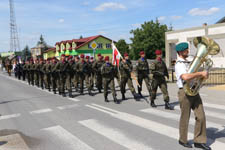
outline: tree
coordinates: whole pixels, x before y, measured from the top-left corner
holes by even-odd
[[[156,19],[155,23],[153,20],[148,22],[143,22],[145,23],[141,25],[141,28],[138,28],[134,30],[131,30],[130,33],[134,35],[132,36],[134,37],[130,38],[132,42],[131,47],[132,47],[131,51],[131,55],[132,59],[136,59],[135,60],[139,58],[139,52],[143,50],[146,54],[146,58],[150,59],[154,59],[155,58],[155,54],[154,53],[156,49],[161,49],[164,53],[165,49],[165,32],[169,31],[168,30],[167,25],[161,25],[157,19]]]
[[[27,44],[26,46],[22,51],[22,60],[26,60],[31,57],[31,53],[29,48]]]
[[[40,39],[37,44],[38,45],[42,46],[41,47],[41,53],[44,54],[42,53],[48,49],[48,48],[47,44],[44,39],[42,35],[41,34]]]
[[[84,36],[80,35],[79,39],[83,39],[83,37]]]
[[[123,54],[124,56],[125,51],[127,53],[129,53],[129,47],[125,40],[124,39],[120,39],[116,44],[117,49],[118,49],[122,56]]]

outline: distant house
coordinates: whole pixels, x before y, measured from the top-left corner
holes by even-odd
[[[43,44],[37,44],[37,46],[32,48],[31,49],[31,56],[35,59],[39,57],[43,57],[44,52],[48,49],[50,48],[54,48],[51,46],[47,45],[47,46]]]
[[[55,45],[55,49],[52,48],[52,49],[47,50],[44,54],[44,58],[46,59],[50,57],[54,57],[53,54],[54,56],[59,58],[62,54],[69,55],[78,55],[82,54],[90,56],[94,56],[94,53],[96,57],[99,53],[103,55],[103,56],[107,56],[105,55],[112,57],[112,48],[111,46],[112,40],[108,38],[101,35],[95,35],[97,36],[93,36],[79,39],[75,39],[58,42]],[[95,52],[91,46],[92,42],[95,42],[97,45],[97,49],[96,47]]]
[[[175,50],[175,47],[177,43],[184,42],[188,42],[189,44],[190,55],[189,60],[192,60],[195,55],[197,50],[194,45],[192,40],[196,37],[201,36],[206,36],[213,39],[214,40],[219,44],[220,48],[221,49],[219,54],[214,56],[210,56],[214,63],[214,67],[225,68],[225,21],[225,17],[221,19],[215,24],[211,25],[203,24],[203,26],[186,29],[179,30],[167,32],[166,32],[165,36],[166,40],[165,46],[166,44],[166,63],[168,67],[172,67],[172,62],[177,59],[177,54]]]

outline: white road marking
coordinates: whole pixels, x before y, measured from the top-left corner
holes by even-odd
[[[204,110],[207,117],[208,116],[213,117],[219,119],[225,120],[224,113],[220,113],[207,110]],[[176,110],[180,110],[180,107],[179,106],[175,106],[174,109]],[[203,103],[203,105],[204,105],[204,104]]]
[[[79,102],[80,100],[73,98],[67,98],[70,100],[75,102]]]
[[[36,110],[29,113],[31,114],[40,114],[50,112],[54,111],[53,110],[49,108],[45,109]]]
[[[0,116],[0,120],[4,120],[14,118],[20,117],[22,115],[20,114],[13,114],[11,115],[6,115]]]
[[[146,129],[163,135],[178,140],[179,132],[180,131],[176,128],[172,127],[153,121],[149,120],[133,115],[115,110],[99,105],[95,104],[91,104],[93,105],[85,105],[88,107],[102,112],[106,113],[112,117],[116,118],[121,120],[138,126]],[[220,149],[221,147],[225,147],[225,143],[224,143],[208,138],[208,142],[213,144],[211,145],[212,149]],[[194,134],[189,132],[188,135],[190,137],[194,137]],[[114,112],[118,114],[111,113]],[[173,136],[176,135],[178,136]],[[111,111],[113,112],[110,112]]]
[[[139,149],[146,150],[144,149],[152,150],[152,148],[144,144],[143,143],[130,138],[130,137],[127,136],[119,130],[115,128],[108,127],[105,125],[104,125],[96,120],[92,119],[89,120],[79,121],[79,123],[92,130],[96,132],[101,135],[106,137],[112,141],[125,147],[131,150],[135,150]]]
[[[22,137],[18,134],[14,134],[12,135],[2,136],[0,137],[0,141],[6,141],[7,143],[3,145],[1,145],[0,150],[29,150],[29,148],[26,144]]]
[[[68,105],[62,106],[56,107],[61,110],[69,109],[79,106],[76,104],[72,105]]]
[[[46,135],[50,141],[51,141],[55,144],[60,144],[60,149],[71,150],[95,150],[88,145],[66,130],[60,126],[55,126],[53,127],[42,129],[43,132],[44,130],[47,134]]]
[[[179,114],[171,113],[173,112],[168,112],[156,109],[148,108],[149,109],[144,109],[139,111],[143,112],[157,116],[162,117],[166,119],[169,119],[174,120],[179,122],[180,116]],[[211,127],[219,129],[218,130],[217,132],[220,132],[224,130],[224,125],[218,124],[213,122],[207,121],[207,127]],[[189,122],[191,125],[195,125],[195,119],[192,117],[191,117]]]

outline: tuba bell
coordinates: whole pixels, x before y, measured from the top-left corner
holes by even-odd
[[[220,48],[218,44],[213,40],[207,37],[195,37],[193,41],[194,45],[197,49],[197,52],[189,68],[187,73],[194,73],[199,71],[201,66],[202,67],[204,68],[202,69],[208,72],[211,69],[213,65],[213,61],[209,58],[206,57],[209,55],[215,55],[219,53],[220,52]],[[197,95],[201,87],[204,80],[203,78],[196,78],[186,82],[184,85],[184,90],[187,95],[192,96],[193,96]]]

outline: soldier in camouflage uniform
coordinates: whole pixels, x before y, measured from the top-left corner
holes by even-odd
[[[29,79],[28,80],[29,74],[28,70],[29,62],[27,59],[25,63],[23,66],[23,73],[24,71],[23,76],[24,82],[27,78],[27,83]]]
[[[161,90],[162,91],[165,103],[165,109],[172,109],[169,103],[169,97],[167,89],[167,85],[165,77],[169,78],[168,71],[165,63],[162,59],[162,52],[161,50],[157,50],[155,51],[156,57],[156,59],[154,60],[150,66],[150,69],[153,75],[152,86],[152,93],[150,98],[152,107],[156,107],[154,100],[156,99],[156,95],[157,89],[159,86]]]
[[[149,74],[149,66],[147,60],[145,59],[145,55],[144,51],[141,51],[140,54],[141,58],[138,61],[137,67],[136,67],[138,78],[138,82],[140,86],[140,88],[138,85],[138,94],[142,97],[143,97],[141,93],[142,89],[142,81],[144,80],[148,90],[150,96],[151,94],[151,88]]]
[[[44,74],[43,70],[44,64],[44,60],[41,58],[40,57],[39,64],[39,84],[42,89],[44,89]]]
[[[91,96],[93,96],[91,92],[91,79],[92,67],[92,63],[91,65],[89,58],[91,57],[88,56],[87,55],[85,60],[86,62],[83,67],[83,71],[85,76],[85,81],[86,87],[88,90],[88,94]]]
[[[30,75],[30,83],[33,87],[34,85],[34,65],[35,67],[34,62],[32,58],[30,61],[29,69]]]
[[[34,78],[35,84],[38,88],[39,86],[39,72],[40,68],[39,67],[39,63],[38,59],[36,59],[34,64],[33,66],[34,74]]]
[[[79,76],[78,72],[77,71],[77,66],[79,62],[79,57],[78,56],[75,56],[74,60],[75,59],[72,65],[73,75],[73,79],[72,79],[74,87],[75,87],[76,93],[78,90]]]
[[[65,58],[65,56],[63,53],[61,56],[61,60],[58,62],[53,70],[54,71],[58,72],[59,78],[59,95],[63,95],[61,96],[66,97],[65,90],[66,75],[66,71],[69,64],[68,63]]]
[[[93,66],[95,62],[94,58],[92,56],[90,59],[90,70],[91,68],[90,82],[91,90],[93,90],[94,86],[95,82],[96,84],[96,79],[95,72],[93,68]]]
[[[67,59],[68,67],[67,66],[65,73],[66,71],[66,87],[69,93],[69,97],[72,97],[72,88],[71,84],[72,74],[73,73],[72,70],[73,60],[73,56],[70,55]]]
[[[115,68],[112,64],[112,63],[109,62],[109,56],[106,56],[105,58],[105,62],[102,67],[101,70],[102,76],[103,76],[104,92],[104,96],[105,102],[109,102],[108,97],[107,99],[108,95],[108,92],[109,84],[112,91],[113,98],[115,103],[119,104],[120,102],[118,99],[117,101],[116,94],[114,79],[115,75],[116,71],[115,73]]]
[[[57,61],[55,57],[54,56],[51,60],[50,67],[51,65],[51,81],[54,94],[56,94],[56,90],[59,86],[58,87],[59,78],[58,74],[55,69],[54,71],[53,68],[55,68],[57,63]]]
[[[122,100],[125,100],[126,85],[128,82],[128,86],[132,93],[134,97],[134,99],[138,100],[136,94],[136,92],[134,88],[131,76],[131,71],[132,73],[133,67],[131,61],[130,62],[129,57],[127,53],[124,54],[124,59],[120,62],[120,66],[119,66],[121,77],[121,88]]]
[[[96,81],[96,86],[99,92],[100,93],[101,93],[102,85],[102,79],[101,68],[104,63],[105,63],[103,59],[103,56],[100,55],[102,54],[98,55],[98,60],[94,62],[93,67],[94,70],[96,75],[97,80]]]
[[[50,58],[48,58],[46,62],[46,64],[44,64],[43,69],[42,69],[44,73],[44,78],[45,88],[49,90],[50,92],[51,90],[51,69]]]

